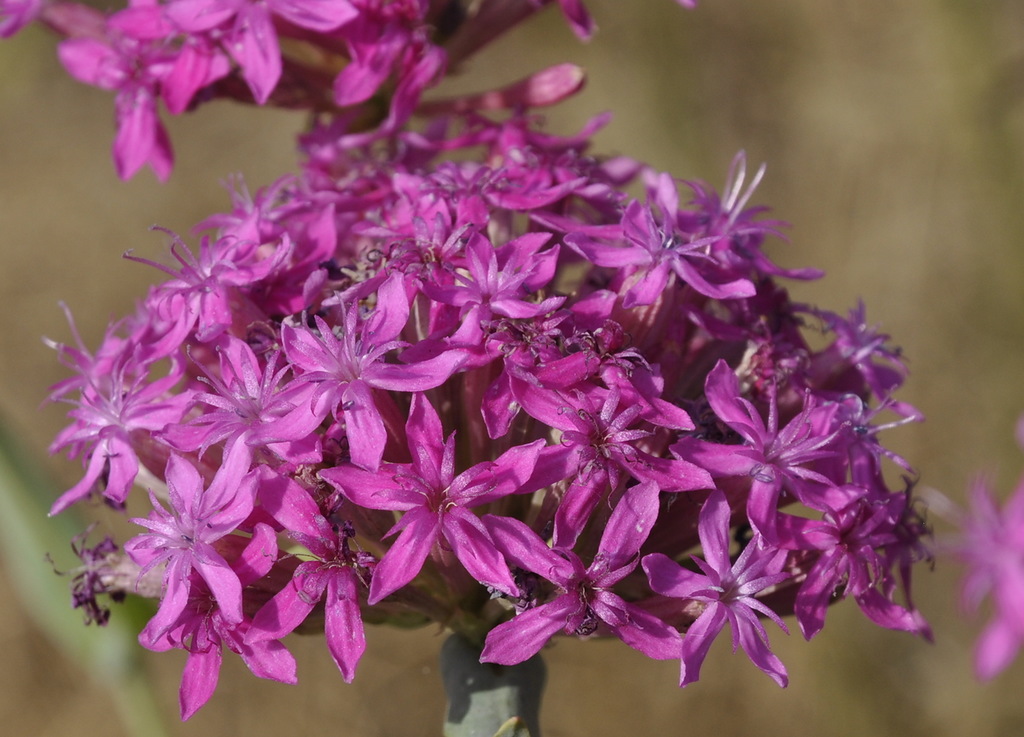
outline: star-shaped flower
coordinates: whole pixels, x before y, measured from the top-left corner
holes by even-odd
[[[732,632],[734,652],[740,645],[753,663],[784,688],[789,680],[782,662],[770,651],[766,631],[758,615],[769,618],[789,633],[779,616],[755,597],[757,593],[787,578],[789,574],[779,570],[786,557],[785,551],[764,547],[758,534],[748,542],[734,563],[729,556],[731,510],[724,494],[716,489],[706,501],[700,513],[699,534],[705,560],[693,558],[702,573],[683,568],[663,554],[655,553],[644,557],[643,564],[653,591],[672,598],[703,603],[706,607],[686,632],[682,642],[680,687],[698,680],[700,668],[714,639],[728,623]]]

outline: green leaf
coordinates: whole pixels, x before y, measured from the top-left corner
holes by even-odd
[[[61,570],[67,570],[78,562],[67,553],[71,538],[85,529],[86,523],[69,510],[52,519],[46,515],[58,488],[41,470],[42,466],[17,445],[13,435],[0,419],[0,551],[22,604],[35,624],[57,644],[69,658],[75,661],[94,678],[110,689],[122,721],[129,733],[143,737],[162,737],[168,734],[140,659],[137,637],[139,616],[144,616],[142,602],[119,607],[106,627],[85,627],[80,614],[71,608],[68,580],[55,574],[47,557],[52,554]]]

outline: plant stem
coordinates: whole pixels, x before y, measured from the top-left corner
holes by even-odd
[[[444,642],[440,657],[441,673],[448,701],[444,730],[444,737],[493,737],[500,732],[504,735],[539,737],[539,712],[546,676],[546,668],[539,654],[524,662],[513,666],[506,666],[479,662],[480,649],[461,635],[453,634]],[[521,726],[516,726],[516,718]]]

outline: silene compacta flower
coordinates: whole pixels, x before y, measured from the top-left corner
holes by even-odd
[[[482,660],[511,666],[531,658],[553,637],[615,637],[653,658],[681,661],[680,686],[696,681],[711,642],[726,628],[758,668],[784,686],[787,671],[770,649],[765,623],[793,614],[806,638],[821,630],[829,603],[849,595],[882,627],[928,634],[909,596],[910,568],[926,554],[909,482],[892,489],[885,465],[909,466],[880,443],[882,430],[920,416],[892,396],[907,374],[896,350],[866,322],[862,306],[843,316],[790,301],[783,280],[818,278],[818,271],[778,267],[763,247],[784,226],[750,204],[763,168],[748,183],[744,155],[736,156],[722,194],[633,161],[593,154],[588,140],[603,118],[572,138],[544,132],[530,105],[555,102],[579,86],[579,69],[562,65],[490,95],[427,105],[423,123],[409,123],[422,91],[442,77],[446,65],[497,34],[503,13],[518,19],[546,3],[344,0],[334,3],[142,2],[109,16],[47,3],[36,13],[66,36],[61,57],[74,75],[116,93],[115,161],[124,177],[148,162],[160,177],[170,172],[170,149],[154,107],[162,100],[172,114],[217,96],[302,107],[321,113],[300,141],[302,170],[253,193],[237,184],[230,211],[204,221],[197,247],[172,236],[168,280],[150,289],[133,315],[112,325],[98,348],[56,346],[74,376],[54,388],[53,398],[69,403],[71,424],[53,444],[83,462],[84,478],[57,498],[52,513],[97,497],[120,509],[141,486],[151,502],[120,560],[136,567],[160,602],[139,641],[153,650],[184,649],[189,655],[180,692],[184,718],[211,697],[224,649],[240,655],[255,675],[291,683],[297,676],[282,639],[294,631],[321,631],[344,680],[353,679],[365,648],[362,620],[440,623],[479,645]],[[580,2],[559,2],[576,33],[587,36],[593,24]],[[95,599],[79,583],[76,601],[96,612]],[[281,51],[303,44],[320,52],[292,58]],[[95,574],[92,595],[119,590]],[[7,4],[19,19],[29,6]]]
[[[935,494],[934,504],[958,527],[958,533],[949,546],[953,554],[964,566],[960,596],[961,603],[968,612],[975,614],[987,604],[989,618],[975,645],[974,668],[979,679],[988,680],[1003,672],[1020,654],[1024,641],[1024,477],[1001,505],[997,500],[997,493],[989,477],[981,476],[975,480],[968,491],[968,508],[961,510],[940,494]],[[1024,447],[1024,416],[1017,421],[1017,444]]]

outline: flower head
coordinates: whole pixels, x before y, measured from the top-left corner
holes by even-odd
[[[51,398],[71,404],[70,423],[52,445],[84,461],[84,477],[53,504],[55,513],[98,492],[117,509],[130,503],[136,480],[150,488],[125,552],[141,577],[122,589],[161,600],[140,641],[151,649],[188,652],[180,697],[186,719],[211,696],[224,652],[236,653],[257,676],[293,682],[294,662],[279,639],[319,628],[343,679],[352,680],[366,648],[365,623],[441,624],[483,644],[483,659],[507,665],[527,660],[554,637],[614,637],[654,659],[682,659],[681,684],[696,680],[711,641],[727,626],[754,663],[782,685],[787,671],[771,652],[762,620],[793,614],[808,638],[821,629],[830,603],[851,596],[874,624],[927,634],[908,592],[927,528],[913,512],[911,486],[892,492],[884,464],[911,465],[883,445],[884,434],[919,415],[892,395],[907,373],[895,349],[854,310],[846,319],[792,302],[782,280],[817,277],[815,269],[781,269],[766,256],[767,241],[783,227],[751,202],[765,167],[748,180],[745,156],[733,159],[724,193],[691,181],[686,202],[675,178],[626,157],[603,158],[589,147],[606,114],[566,137],[544,130],[532,108],[558,102],[581,88],[580,68],[561,64],[491,90],[421,103],[422,94],[471,53],[550,0],[306,0],[142,0],[109,16],[59,3],[39,11],[66,38],[60,54],[73,75],[116,94],[118,172],[127,177],[148,161],[164,177],[171,164],[157,103],[176,115],[217,97],[306,110],[298,171],[252,193],[236,179],[227,212],[202,220],[196,250],[172,238],[173,268],[137,258],[164,273],[130,317],[113,323],[99,348],[55,346],[74,375],[54,386]],[[558,2],[578,36],[595,29],[582,1]],[[87,568],[77,598],[95,617],[94,593],[110,583]],[[825,345],[804,336],[807,314],[825,319]]]

